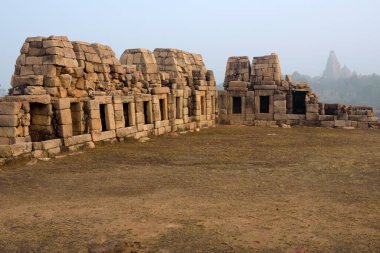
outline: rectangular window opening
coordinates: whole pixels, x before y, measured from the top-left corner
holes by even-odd
[[[211,112],[213,114],[215,114],[215,102],[216,104],[214,96],[211,96],[211,107],[212,105]]]
[[[130,126],[129,111],[129,103],[123,103],[123,110],[125,127],[129,127]]]
[[[260,96],[260,113],[269,113],[270,103],[270,96]]]
[[[56,131],[56,125],[53,124],[53,113],[51,104],[30,103],[30,111],[31,121],[29,131],[30,137],[31,135],[32,142],[38,142],[57,138]]]
[[[144,119],[144,124],[151,124],[150,118],[149,105],[149,101],[144,101],[143,103]]]
[[[241,114],[242,112],[242,98],[240,97],[233,97],[233,114]]]
[[[205,115],[205,97],[203,96],[201,96],[201,115]]]
[[[176,119],[181,119],[182,117],[182,110],[181,99],[180,97],[176,97]]]
[[[160,110],[161,120],[166,120],[167,116],[166,118],[166,112],[167,114],[165,107],[166,109],[165,103],[165,99],[159,99],[159,106]]]
[[[82,106],[82,103],[78,102],[76,103],[72,103],[70,104],[70,108],[72,120],[72,125],[73,135],[80,135],[84,133],[88,132],[87,119],[85,118],[87,118]]]
[[[100,114],[101,122],[102,131],[106,131],[107,130],[106,117],[106,104],[100,104],[99,106],[100,110]]]
[[[305,114],[306,112],[306,104],[305,100],[306,96],[306,92],[300,91],[294,91],[293,94],[293,114]]]

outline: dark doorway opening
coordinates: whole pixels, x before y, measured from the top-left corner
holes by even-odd
[[[241,97],[233,97],[232,110],[233,108],[233,114],[241,114],[242,112],[242,101]]]
[[[130,126],[129,113],[129,103],[123,103],[123,111],[124,117],[125,127],[129,127]]]
[[[79,102],[75,103],[71,103],[70,105],[70,108],[72,120],[72,125],[73,135],[80,135],[86,132],[87,132],[87,123],[86,116],[82,107],[83,104]]]
[[[150,120],[149,103],[149,101],[145,101],[143,102],[144,118],[144,124],[149,124],[151,123]]]
[[[293,94],[293,114],[305,114],[306,112],[306,104],[305,100],[306,96],[306,92],[300,91],[294,91]]]
[[[196,106],[196,100],[194,95],[190,95],[192,96],[189,96],[188,100],[189,110],[189,116],[195,116]]]
[[[106,131],[107,130],[106,121],[106,105],[104,104],[100,104],[100,113],[101,123],[102,131]]]
[[[181,119],[182,117],[182,110],[181,99],[180,97],[176,97],[176,119]]]
[[[260,96],[260,113],[269,113],[270,103],[270,96]]]
[[[201,96],[201,115],[205,115],[205,97],[203,96]]]
[[[160,99],[159,102],[160,112],[161,116],[161,120],[166,120],[166,116],[165,103],[165,99]]]
[[[213,96],[211,96],[211,106],[212,106],[211,110],[211,114],[215,114],[215,97]]]
[[[53,113],[51,104],[30,103],[30,111],[31,121],[29,131],[30,137],[31,135],[32,142],[38,142],[57,138],[56,130],[56,121],[53,120]]]

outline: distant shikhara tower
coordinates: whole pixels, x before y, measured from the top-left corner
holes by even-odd
[[[346,66],[342,68],[336,55],[334,51],[331,51],[329,55],[325,69],[323,73],[323,78],[330,80],[335,80],[343,78],[348,78],[352,76],[352,73],[350,69]]]
[[[326,67],[324,71],[323,76],[324,78],[329,79],[335,80],[340,78],[341,74],[341,67],[339,62],[336,56],[334,51],[331,51],[329,55],[329,57],[327,61]]]

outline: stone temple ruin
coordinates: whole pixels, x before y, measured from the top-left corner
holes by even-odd
[[[212,71],[206,69],[201,55],[174,49],[157,49],[153,52],[143,49],[126,49],[119,62],[110,46],[73,41],[64,36],[27,38],[20,51],[20,55],[17,59],[9,95],[0,99],[0,156],[3,162],[18,157],[31,156],[37,158],[52,157],[63,151],[72,151],[82,147],[94,147],[95,142],[129,138],[138,138],[150,135],[161,135],[168,132],[194,130],[199,128],[215,126],[216,104],[217,95],[215,78]]]
[[[372,107],[362,106],[354,106],[339,104],[330,104],[319,102],[317,95],[313,93],[307,83],[301,82],[295,82],[287,75],[282,79],[280,63],[277,55],[273,52],[271,55],[260,57],[254,57],[251,65],[248,57],[244,56],[240,57],[230,57],[227,62],[224,86],[225,91],[218,91],[218,97],[219,113],[218,118],[220,123],[254,125],[262,126],[279,125],[297,125],[330,127],[373,128],[378,128],[379,124]]]
[[[118,61],[110,46],[73,41],[64,36],[28,37],[20,50],[20,55],[17,59],[11,87],[8,96],[0,98],[0,164],[19,158],[30,157],[41,159],[53,157],[64,151],[74,151],[82,147],[93,148],[99,142],[145,137],[149,135],[160,135],[171,132],[197,130],[204,127],[213,127],[216,123],[256,125],[279,125],[283,124],[331,127],[355,127],[360,128],[379,127],[372,108],[320,103],[317,97],[306,83],[292,82],[288,75],[282,80],[280,64],[277,54],[261,57],[254,57],[251,65],[248,57],[232,57],[228,59],[224,84],[225,90],[217,92],[213,71],[207,70],[201,55],[174,49],[155,49],[153,52],[145,49],[126,49]]]

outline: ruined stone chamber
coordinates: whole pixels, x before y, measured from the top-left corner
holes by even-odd
[[[230,57],[227,62],[224,85],[224,91],[218,91],[218,122],[224,124],[239,124],[263,126],[288,125],[297,125],[331,127],[344,128],[342,127],[361,128],[378,128],[379,124],[372,107],[364,106],[355,106],[340,104],[332,104],[322,103],[318,101],[318,97],[305,82],[293,82],[288,74],[282,79],[280,63],[277,54],[273,53],[270,55],[259,57],[254,57],[251,64],[247,56],[235,57]]]
[[[122,141],[126,138],[139,138],[151,135],[161,135],[169,132],[193,130],[198,128],[215,126],[216,102],[217,96],[215,79],[212,71],[206,69],[201,55],[174,49],[157,49],[153,52],[143,49],[126,49],[119,60],[109,46],[76,41],[70,41],[66,36],[28,37],[20,50],[20,55],[17,59],[9,95],[0,99],[0,158],[2,163],[18,157],[30,157],[41,158],[52,157],[63,151],[73,151],[83,147],[94,147],[96,142],[115,140]]]

